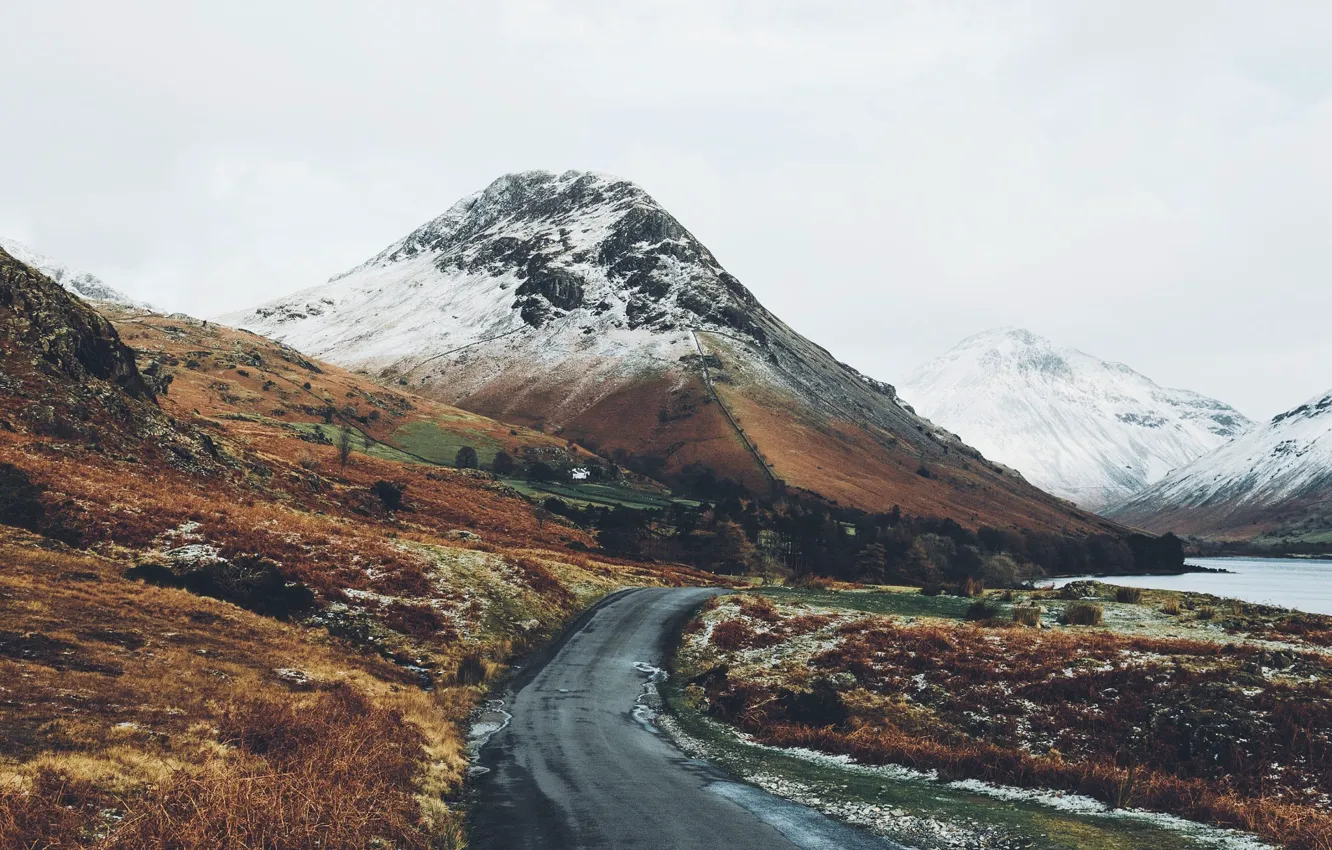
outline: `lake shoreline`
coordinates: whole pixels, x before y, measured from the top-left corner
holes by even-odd
[[[1149,589],[1182,591],[1209,594],[1222,598],[1310,613],[1332,615],[1332,561],[1312,558],[1260,558],[1249,556],[1233,556],[1220,558],[1192,558],[1187,566],[1194,568],[1182,573],[1160,574],[1056,576],[1040,582],[1041,586],[1051,585],[1056,588],[1074,581],[1091,581]]]

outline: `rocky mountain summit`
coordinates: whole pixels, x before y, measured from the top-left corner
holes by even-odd
[[[1249,429],[1253,424],[1233,407],[1190,391],[1164,388],[1125,365],[1101,360],[1020,329],[1005,328],[973,335],[942,356],[920,367],[903,385],[903,393],[921,413],[954,432],[992,458],[1016,468],[1035,485],[1096,511],[1119,501]]]
[[[1332,390],[1283,413],[1165,477],[1155,485],[1111,508],[1107,514],[1150,529],[1171,530],[1210,538],[1241,539],[1264,537],[1274,541],[1325,540],[1332,531]]]
[[[319,358],[361,370],[488,416],[535,426],[600,448],[656,476],[701,467],[755,489],[786,484],[876,510],[898,505],[941,514],[1006,516],[1015,499],[1027,523],[1064,523],[1068,511],[899,403],[892,385],[864,376],[772,315],[686,228],[641,188],[625,180],[597,173],[532,171],[503,176],[362,264],[322,285],[219,320],[269,336]]]
[[[137,309],[151,309],[149,305],[131,298],[110,286],[91,273],[74,269],[17,241],[0,237],[0,248],[18,261],[39,271],[73,294],[90,301],[104,302]]]

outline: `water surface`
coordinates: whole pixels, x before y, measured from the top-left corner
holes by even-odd
[[[1155,589],[1202,592],[1256,603],[1273,605],[1313,613],[1332,615],[1332,560],[1279,559],[1263,558],[1188,558],[1187,564],[1230,571],[1226,573],[1190,573],[1168,576],[1120,576],[1101,578],[1090,576],[1057,579],[1054,583],[1056,587],[1075,580],[1094,579],[1109,583]]]

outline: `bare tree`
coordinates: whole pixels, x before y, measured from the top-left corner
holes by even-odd
[[[353,446],[352,434],[349,428],[344,427],[340,429],[336,444],[341,468],[344,470],[349,461]]]

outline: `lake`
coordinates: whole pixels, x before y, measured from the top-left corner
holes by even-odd
[[[1054,581],[1056,587],[1077,580],[1093,579],[1109,583],[1155,589],[1201,592],[1256,603],[1273,605],[1313,613],[1332,615],[1332,560],[1244,558],[1188,558],[1187,564],[1216,569],[1225,569],[1230,573],[1189,573],[1178,575],[1132,576],[1060,578]]]

